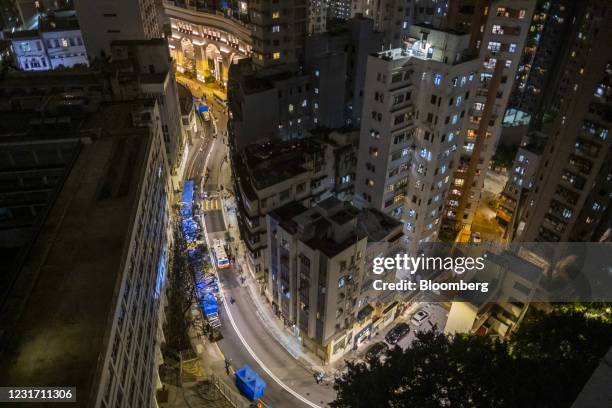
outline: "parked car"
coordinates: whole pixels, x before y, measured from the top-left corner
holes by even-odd
[[[406,322],[401,322],[389,331],[385,337],[385,340],[390,344],[395,344],[404,337],[410,332],[410,327]]]
[[[482,238],[480,232],[475,232],[471,234],[471,239],[473,243],[478,244],[482,243]]]
[[[413,324],[417,325],[415,326],[420,326],[422,322],[426,320],[429,316],[429,313],[422,309],[418,311],[413,315],[411,320]]]
[[[382,342],[378,342],[369,347],[369,348],[366,353],[366,357],[369,358],[375,359],[376,358],[380,358],[389,348],[389,347],[386,343]]]

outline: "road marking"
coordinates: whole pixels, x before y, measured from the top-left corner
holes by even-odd
[[[296,398],[312,408],[322,408],[322,407],[308,400],[287,385],[275,375],[272,372],[259,358],[254,352],[250,346],[246,341],[239,330],[235,321],[234,320],[227,303],[225,296],[222,296],[222,301],[228,317],[233,328],[244,347],[251,356],[264,371],[281,387]],[[208,168],[208,161],[213,150],[216,139],[214,139],[205,161],[205,168]],[[209,238],[206,229],[203,217],[201,217],[201,221],[202,221],[205,239],[209,248],[210,248]],[[219,289],[223,295],[223,285],[220,279],[218,279]],[[216,265],[214,265],[215,270],[217,270]],[[218,271],[217,272],[217,276],[219,276]]]
[[[248,344],[238,329],[226,300],[225,296],[222,296],[224,307],[227,313],[227,315],[233,328],[247,351],[251,356],[268,375],[279,385],[296,398],[309,406],[315,408],[322,408],[302,396],[283,382],[276,376],[272,372],[259,358],[254,352]],[[221,280],[219,278],[219,285],[221,292],[223,292]]]

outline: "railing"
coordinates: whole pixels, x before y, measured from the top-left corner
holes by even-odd
[[[215,395],[215,391],[218,391],[232,407],[239,408],[249,408],[252,404],[246,400],[246,398],[237,392],[234,385],[230,385],[215,374],[209,374],[204,380],[200,388],[199,393],[202,398],[207,399],[220,399],[218,395]],[[214,389],[210,388],[214,386]]]

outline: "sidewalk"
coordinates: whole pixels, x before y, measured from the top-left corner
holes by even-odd
[[[250,269],[247,274],[242,272],[250,265],[245,261],[245,249],[237,226],[236,205],[234,197],[224,192],[221,197],[223,214],[229,234],[232,238],[233,249],[238,251],[234,255],[242,277],[245,279],[242,286],[247,288],[250,296],[257,309],[256,313],[268,333],[278,341],[296,361],[310,372],[320,371],[329,374],[334,374],[336,370],[331,366],[325,366],[319,358],[302,347],[301,341],[284,326],[272,310],[270,305],[265,301],[260,293],[259,286],[254,278],[255,274]],[[223,162],[221,169],[221,175],[220,180],[223,185],[231,185],[229,163]]]

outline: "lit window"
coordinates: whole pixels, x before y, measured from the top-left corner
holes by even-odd
[[[456,107],[459,107],[461,104],[462,100],[462,96],[457,96],[456,103]]]
[[[276,60],[280,59],[280,52],[274,52],[273,55],[273,59]]]
[[[509,52],[511,53],[515,53],[517,49],[517,44],[515,43],[510,43],[509,46]]]
[[[318,77],[320,76],[320,72],[317,68],[314,72],[315,76]]]
[[[293,104],[289,104],[288,106],[288,110],[290,113],[293,112],[294,109]]]
[[[526,16],[526,10],[522,9],[520,10],[519,11],[518,18],[520,19],[524,19]]]
[[[499,42],[492,41],[488,43],[488,47],[487,48],[492,51],[495,52],[499,51],[501,47],[501,43]]]
[[[280,27],[279,25],[276,25],[272,26],[272,32],[278,33],[279,31],[280,33]]]
[[[454,137],[454,133],[452,132],[451,131],[448,135],[448,140],[449,142],[453,141]]]
[[[503,35],[504,33],[504,31],[501,25],[497,24],[494,24],[492,27],[492,33],[495,34]]]
[[[434,76],[434,84],[438,86],[441,84],[442,80],[442,75],[438,73],[435,73]]]
[[[280,12],[278,11],[274,11],[272,14],[272,18],[275,19],[281,18],[280,17]]]
[[[68,47],[69,45],[68,39],[66,38],[61,38],[60,41],[60,45],[63,47]]]
[[[302,102],[302,107],[306,107],[307,105],[307,99],[304,99]]]
[[[452,117],[451,123],[454,125],[457,123],[458,119],[457,113],[456,115],[455,113]]]

